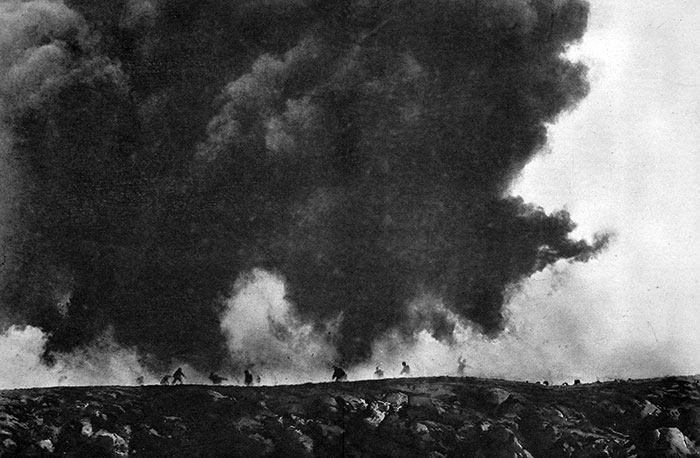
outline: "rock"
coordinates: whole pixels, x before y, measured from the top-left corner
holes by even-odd
[[[93,434],[93,428],[91,423],[89,419],[85,418],[84,417],[81,421],[82,426],[81,431],[81,435],[87,437],[91,437]]]
[[[333,397],[328,395],[324,395],[317,399],[315,405],[316,409],[322,411],[329,411],[332,413],[337,413],[339,405],[337,400]]]
[[[127,458],[129,454],[128,442],[125,439],[118,435],[105,430],[100,430],[93,436],[93,443],[99,448],[107,453],[114,458]]]
[[[645,418],[651,416],[657,416],[661,413],[661,409],[647,400],[645,400],[642,406],[640,413],[640,417]]]
[[[228,396],[226,396],[214,390],[208,390],[208,394],[212,397],[215,402],[224,399],[232,399]]]
[[[240,431],[253,431],[262,429],[263,425],[258,421],[249,417],[243,417],[234,422],[233,424],[236,429]]]
[[[0,442],[0,457],[9,457],[14,455],[17,445],[15,441],[9,438],[6,438]]]
[[[410,408],[408,412],[409,416],[413,418],[436,418],[445,413],[445,409],[436,405],[433,399],[427,395],[418,395],[409,397],[408,407]]]
[[[647,450],[647,455],[642,455],[651,458],[678,458],[691,457],[696,458],[698,453],[693,444],[679,429],[675,428],[658,428],[652,432],[651,450]]]
[[[685,432],[690,439],[696,442],[700,442],[700,406],[691,405],[693,406],[687,406],[681,409],[681,415],[679,423],[679,427]]]
[[[345,430],[339,426],[335,425],[327,425],[322,423],[317,425],[323,437],[332,438],[343,435]]]
[[[0,428],[14,430],[21,428],[22,426],[17,417],[3,411],[0,415]]]
[[[344,394],[336,397],[336,401],[343,407],[344,412],[351,412],[364,411],[368,406],[367,402],[363,399],[352,395]]]
[[[675,408],[670,408],[672,409],[664,410],[663,415],[665,421],[668,422],[673,423],[674,425],[678,423],[680,419],[681,415],[679,409]]]
[[[415,423],[412,428],[413,433],[418,435],[429,434],[429,429],[425,424],[421,423]]]
[[[384,400],[391,405],[394,410],[398,412],[403,406],[407,405],[409,401],[409,397],[405,394],[401,392],[394,392],[386,395]]]
[[[492,406],[497,407],[509,399],[511,395],[510,392],[500,388],[492,388],[487,390],[483,399]]]
[[[280,448],[284,450],[285,454],[289,453],[294,456],[312,456],[314,448],[314,443],[313,439],[296,428],[288,427],[285,431],[285,433],[282,438],[282,443],[277,444]]]
[[[46,439],[38,442],[37,445],[40,449],[44,450],[50,453],[54,453],[54,446],[51,440]]]
[[[491,425],[484,433],[483,437],[487,446],[486,456],[497,458],[533,458],[529,451],[525,450],[515,433],[508,427],[501,425]]]
[[[274,450],[274,444],[272,440],[268,439],[257,433],[250,436],[249,437],[255,444],[259,446],[262,451],[262,456],[266,456],[271,454]]]
[[[364,422],[371,427],[376,428],[384,419],[389,412],[391,408],[391,404],[387,402],[381,401],[372,401],[368,409],[370,413],[370,416],[364,419]]]

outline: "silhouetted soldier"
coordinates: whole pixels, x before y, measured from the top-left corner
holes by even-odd
[[[376,369],[374,373],[375,378],[383,378],[384,374],[384,371],[378,366],[376,366]]]
[[[347,375],[343,369],[337,366],[333,366],[334,371],[332,376],[332,380],[337,382],[346,381],[347,379]]]
[[[410,367],[405,361],[401,363],[403,367],[400,373],[400,375],[410,375]]]
[[[253,375],[246,369],[244,372],[244,382],[246,386],[250,386],[252,384],[253,380]]]
[[[262,376],[258,375],[256,377],[256,383],[257,385],[261,385],[261,377]]]
[[[171,385],[176,385],[178,382],[183,385],[183,380],[181,379],[186,378],[186,377],[180,367],[179,366],[172,376],[173,380]]]
[[[467,360],[461,356],[460,357],[458,360],[458,372],[460,376],[463,376],[465,371],[465,369],[467,366]]]
[[[219,376],[218,374],[211,372],[210,371],[209,378],[213,384],[218,385],[222,383],[222,381],[224,381],[229,380],[225,377]]]
[[[136,380],[138,384],[139,385],[143,385],[144,383],[144,376],[138,376]]]
[[[169,385],[170,383],[170,375],[168,375],[166,374],[160,381],[160,385]]]

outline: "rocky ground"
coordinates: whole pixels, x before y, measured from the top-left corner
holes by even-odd
[[[463,457],[545,457],[700,457],[694,442],[700,443],[700,393],[697,379],[676,377],[650,380],[555,386],[507,381],[444,377],[382,380],[270,387],[203,386],[82,387],[12,390],[0,392],[0,456],[133,457]]]

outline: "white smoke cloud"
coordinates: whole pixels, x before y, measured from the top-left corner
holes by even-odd
[[[256,376],[260,375],[262,384],[299,383],[329,380],[336,354],[325,335],[334,331],[333,323],[329,323],[326,333],[318,331],[310,324],[304,322],[296,313],[294,306],[285,299],[285,286],[283,280],[274,274],[260,269],[255,269],[247,275],[243,276],[236,281],[232,297],[225,302],[226,308],[221,318],[221,328],[226,338],[234,366],[239,369],[238,377],[242,377],[243,370],[247,368]]]
[[[571,382],[576,379],[586,382],[633,378],[644,378],[687,373],[684,361],[692,361],[691,349],[680,348],[673,340],[657,340],[653,338],[652,324],[639,329],[637,336],[618,332],[626,317],[624,313],[610,310],[610,295],[599,289],[592,288],[582,277],[580,269],[596,269],[596,264],[606,262],[604,255],[602,260],[593,260],[587,267],[562,261],[534,275],[513,293],[508,309],[509,317],[505,332],[496,338],[487,338],[447,311],[440,311],[440,304],[430,306],[457,324],[453,341],[449,343],[435,339],[427,329],[417,333],[413,342],[408,343],[396,333],[374,342],[371,361],[348,370],[350,379],[371,379],[377,364],[383,369],[386,377],[398,377],[402,368],[401,361],[409,362],[412,376],[458,376],[458,360],[465,357],[467,364],[463,375],[467,376],[535,381],[547,380],[551,383]]]
[[[143,377],[143,383],[149,384],[158,382],[156,377],[140,365],[138,354],[133,350],[116,345],[110,335],[106,334],[89,346],[69,353],[55,355],[55,363],[49,366],[41,359],[47,340],[47,335],[37,328],[30,326],[23,327],[13,326],[0,335],[0,389],[31,387],[97,385],[136,385],[138,377]]]

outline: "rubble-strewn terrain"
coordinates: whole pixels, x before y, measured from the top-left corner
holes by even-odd
[[[552,386],[508,381],[442,377],[382,380],[269,387],[206,386],[70,387],[0,391],[0,456],[135,457],[361,457],[561,457],[700,457],[694,443],[700,441],[700,392],[696,378],[678,377],[650,380]]]

